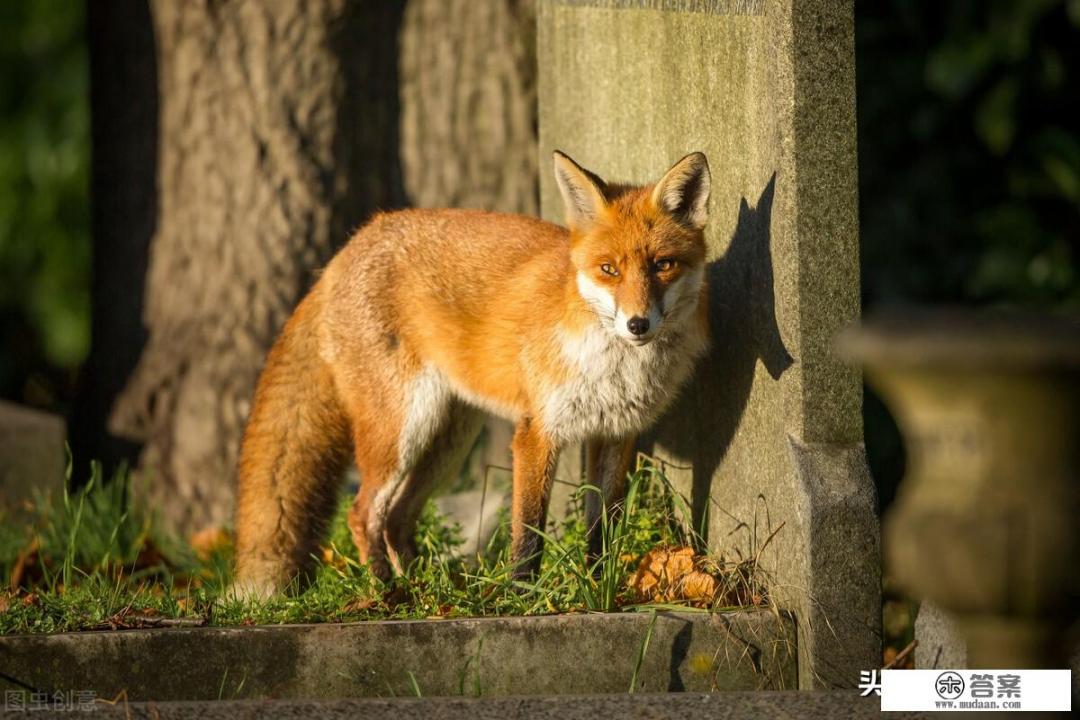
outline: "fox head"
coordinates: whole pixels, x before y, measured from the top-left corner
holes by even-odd
[[[678,161],[654,186],[636,187],[608,184],[557,150],[554,154],[555,177],[567,210],[567,222],[571,235],[571,255],[578,291],[605,325],[621,339],[635,346],[645,345],[664,332],[665,326],[678,324],[696,308],[704,275],[705,245],[703,234],[710,190],[710,175],[705,155],[697,151]]]

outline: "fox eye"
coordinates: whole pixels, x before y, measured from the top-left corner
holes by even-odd
[[[655,263],[655,269],[659,272],[663,272],[667,271],[671,269],[675,266],[675,260],[668,258],[660,258]]]
[[[603,263],[600,267],[603,272],[608,275],[613,276],[617,276],[618,272],[611,264],[607,263]]]

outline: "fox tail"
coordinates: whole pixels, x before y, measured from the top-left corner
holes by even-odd
[[[256,389],[252,409],[242,441],[238,470],[235,521],[236,568],[233,595],[264,597],[280,591],[309,569],[336,505],[341,477],[351,450],[349,424],[329,368],[320,357],[317,346],[317,322],[322,298],[314,291],[303,300],[270,351]]]

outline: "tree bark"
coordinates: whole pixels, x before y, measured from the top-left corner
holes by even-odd
[[[157,47],[160,108],[157,177],[158,212],[145,291],[144,320],[150,335],[137,367],[113,410],[110,429],[145,444],[139,461],[147,492],[169,527],[184,532],[229,521],[236,455],[254,384],[266,350],[317,270],[371,211],[404,205],[473,207],[531,213],[537,212],[534,0],[411,0],[405,3],[354,3],[341,0],[240,2],[151,0]]]
[[[410,0],[406,7],[401,43],[401,154],[405,186],[412,204],[423,207],[469,207],[534,214],[538,211],[535,61],[535,0]]]
[[[223,2],[219,0],[152,0],[160,92],[157,190],[159,209],[145,290],[144,320],[150,334],[139,364],[113,409],[111,430],[145,443],[140,459],[147,493],[169,528],[183,532],[230,521],[236,456],[255,381],[268,347],[318,269],[373,209],[400,206],[404,201],[397,153],[398,111],[396,64],[401,11],[398,3],[358,3],[339,0]]]

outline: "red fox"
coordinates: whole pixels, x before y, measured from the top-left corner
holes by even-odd
[[[259,380],[240,455],[236,506],[236,588],[245,594],[264,596],[280,591],[307,568],[336,505],[341,474],[352,453],[362,480],[347,520],[361,559],[381,578],[403,570],[415,554],[412,535],[423,504],[439,483],[458,473],[487,412],[513,420],[512,556],[519,576],[537,571],[543,539],[530,528],[543,528],[557,455],[566,444],[586,442],[588,481],[602,489],[609,509],[621,501],[637,434],[651,425],[679,392],[708,343],[704,236],[711,177],[704,154],[688,154],[651,187],[608,184],[558,151],[554,154],[554,172],[566,209],[568,229],[526,216],[467,210],[407,210],[378,214],[335,256],[293,314],[271,350]],[[601,503],[589,503],[589,523],[595,526]]]

